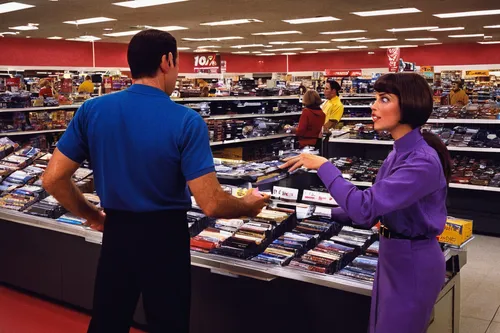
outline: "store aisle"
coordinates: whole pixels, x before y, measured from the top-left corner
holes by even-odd
[[[461,333],[500,333],[500,269],[500,238],[483,236],[476,236],[476,239],[469,245],[468,252],[468,261],[461,273],[462,292]]]
[[[79,312],[17,292],[7,288],[0,286],[0,333],[85,333],[90,319],[90,317]],[[133,328],[130,333],[141,333],[142,331]]]

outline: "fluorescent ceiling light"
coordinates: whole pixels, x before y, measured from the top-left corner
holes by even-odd
[[[366,37],[356,37],[354,38],[340,38],[332,39],[332,41],[336,42],[340,42],[355,41],[366,40]]]
[[[315,54],[320,52],[318,51],[305,51],[300,53],[304,54]]]
[[[262,44],[246,44],[244,45],[239,45],[231,46],[231,48],[239,48],[237,49],[244,48],[248,48],[263,47],[266,45]]]
[[[260,51],[253,51],[252,54],[262,54],[262,52]]]
[[[436,45],[440,45],[444,44],[439,42],[437,43],[426,43],[423,45],[429,46]]]
[[[480,44],[500,44],[500,41],[487,41],[485,42],[477,42]]]
[[[448,28],[441,28],[429,30],[433,32],[450,31],[454,31],[463,30],[466,28],[462,27],[450,27]]]
[[[192,52],[200,53],[205,52],[213,52],[212,50],[206,49],[196,49]]]
[[[484,34],[465,34],[461,35],[450,35],[447,37],[454,38],[465,38],[480,37],[484,37]]]
[[[419,46],[417,45],[395,45],[391,46],[381,46],[380,48],[384,49],[393,48],[414,48]]]
[[[297,55],[297,53],[292,53],[294,52],[290,53],[283,53],[280,55],[285,55],[289,56],[293,55]]]
[[[410,38],[404,39],[407,41],[434,41],[438,39],[436,38],[429,37],[427,38]]]
[[[433,16],[441,18],[457,18],[462,17],[481,16],[496,15],[500,15],[500,9],[496,9],[494,10],[484,10],[478,11],[458,12],[452,13],[438,14],[434,14]]]
[[[296,51],[302,51],[305,49],[301,48],[283,48],[281,49],[275,49],[269,50],[265,50],[263,51],[270,52],[279,52]]]
[[[232,54],[248,54],[251,52],[249,51],[239,51],[235,52],[232,52]]]
[[[77,20],[73,21],[64,21],[63,23],[76,25],[80,25],[97,23],[113,21],[116,21],[116,19],[104,17],[93,17],[95,18],[90,18]]]
[[[374,55],[376,53],[374,52],[368,52],[369,55]]]
[[[23,26],[18,26],[10,27],[8,28],[14,30],[25,31],[38,30],[38,24],[30,24]]]
[[[277,41],[273,42],[269,42],[269,44],[274,45],[284,45],[289,44],[292,42],[284,41]]]
[[[322,49],[316,49],[316,51],[323,52],[339,51],[339,49],[335,48],[324,48]]]
[[[199,46],[196,48],[201,49],[206,49],[217,48],[221,48],[221,46],[211,45],[207,46]]]
[[[2,35],[16,35],[20,33],[18,32],[1,32],[0,35],[1,37],[5,37]]]
[[[35,7],[34,5],[30,5],[17,2],[9,2],[1,4],[0,5],[0,14],[5,13],[21,10],[30,8]]]
[[[370,43],[372,42],[374,43],[379,42],[394,41],[399,40],[396,38],[381,38],[377,39],[370,39],[358,40],[358,42],[366,42]]]
[[[259,23],[263,22],[261,20],[253,19],[237,19],[233,20],[220,21],[212,22],[202,23],[199,25],[206,26],[215,26],[234,25],[240,24],[255,23]]]
[[[162,31],[166,31],[167,32],[171,31],[188,30],[188,28],[187,27],[177,26],[167,26],[161,27],[145,26],[146,29],[154,29]]]
[[[51,36],[53,37],[49,37],[46,39],[53,40],[59,40],[63,38],[59,36]]]
[[[359,45],[361,46],[336,46],[340,49],[364,49],[368,48],[367,46],[363,46]]]
[[[484,36],[484,39],[491,39],[494,37],[492,36]]]
[[[72,41],[80,41],[89,42],[101,40],[101,38],[93,36],[81,36],[77,38],[70,38],[65,40]]]
[[[264,36],[279,35],[296,34],[302,34],[302,32],[298,31],[275,31],[273,32],[268,32],[254,33],[251,35],[260,36]]]
[[[273,56],[277,54],[274,53],[263,53],[261,54],[257,54],[257,56]]]
[[[361,33],[368,32],[365,30],[345,30],[343,31],[334,31],[324,32],[320,32],[320,34],[327,35],[347,34],[354,33]]]
[[[330,44],[330,41],[293,41],[295,42],[291,42],[291,44]]]
[[[398,32],[417,31],[421,31],[437,29],[440,27],[436,26],[430,26],[428,27],[418,27],[402,28],[398,28],[388,29],[385,31],[394,32]]]
[[[306,18],[287,20],[281,20],[284,22],[291,24],[299,24],[314,23],[327,22],[332,21],[336,21],[340,20],[340,19],[330,16],[326,16],[324,17],[320,17]]]
[[[229,36],[227,37],[220,37],[202,38],[182,38],[182,40],[189,41],[197,42],[218,41],[233,40],[240,39],[244,39],[244,37],[236,36]]]
[[[178,47],[177,49],[181,51],[188,50],[190,50],[190,48],[188,47]]]
[[[117,32],[113,33],[109,33],[103,34],[104,36],[111,37],[116,37],[131,36],[136,34],[142,31],[143,30],[130,30],[132,31]]]
[[[112,4],[114,5],[131,8],[139,8],[153,6],[162,5],[181,2],[187,1],[189,0],[135,0],[131,1],[126,1],[114,3]]]
[[[353,12],[351,14],[364,17],[378,16],[389,15],[402,14],[417,13],[421,12],[419,9],[415,8],[397,8],[399,9],[378,10],[373,11]]]
[[[500,28],[500,25],[493,25],[489,26],[485,26],[482,28],[491,29]]]

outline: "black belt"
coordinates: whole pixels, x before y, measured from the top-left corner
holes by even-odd
[[[381,226],[379,230],[379,234],[385,238],[390,239],[397,239],[416,240],[427,240],[430,239],[426,236],[421,235],[421,236],[412,237],[404,235],[391,231],[386,227],[382,225]]]

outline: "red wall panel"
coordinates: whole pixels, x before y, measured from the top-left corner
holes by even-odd
[[[127,49],[128,45],[121,43],[98,43],[94,43],[95,47],[95,57],[96,67],[109,67],[128,68],[127,55]]]
[[[256,72],[254,73],[273,72],[287,72],[286,60],[286,56],[253,56],[226,54],[221,55],[222,60],[227,60],[227,73],[249,73]]]
[[[408,62],[415,62],[419,65],[432,65],[436,66],[443,65],[463,65],[500,64],[500,44],[496,44],[484,45],[476,43],[469,43],[465,44],[451,44],[401,49],[401,57]]]
[[[92,67],[92,48],[91,43],[76,42],[57,40],[35,39],[7,38],[0,38],[0,65],[23,66],[43,66]]]
[[[375,51],[375,55],[369,55],[367,51],[358,51],[356,52],[336,52],[312,54],[289,56],[289,72],[306,71],[323,71],[327,69],[347,70],[354,69],[386,67],[388,62],[385,51]]]

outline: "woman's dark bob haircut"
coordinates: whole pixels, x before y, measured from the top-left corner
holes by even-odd
[[[400,123],[410,125],[412,129],[422,126],[427,122],[433,110],[433,94],[429,85],[425,79],[420,75],[413,73],[391,73],[382,76],[377,80],[374,86],[375,91],[379,93],[384,93],[393,94],[397,96],[399,100],[399,104],[401,112],[401,118]]]

